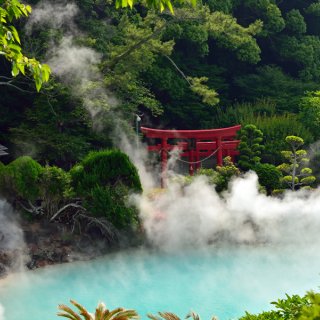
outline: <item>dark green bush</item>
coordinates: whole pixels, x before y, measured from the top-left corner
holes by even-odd
[[[135,191],[141,191],[142,189],[137,170],[127,155],[118,150],[110,149],[112,150],[97,151],[91,152],[85,157],[81,163],[70,170],[70,172],[75,190],[78,194],[86,194],[88,191],[96,186],[113,185],[120,181],[122,184]]]
[[[128,205],[127,202],[129,191],[127,187],[120,183],[115,186],[97,186],[91,189],[90,195],[87,196],[84,202],[84,206],[87,207],[94,216],[102,216],[106,218],[116,227],[120,229],[136,223],[138,222],[137,214],[136,209]]]
[[[9,198],[16,197],[32,201],[39,197],[39,178],[43,170],[40,164],[28,156],[24,156],[16,159],[6,166],[1,168],[0,171],[1,178],[0,179],[0,188],[1,192],[4,196]]]
[[[40,196],[42,200],[42,206],[47,215],[51,216],[58,210],[60,205],[63,204],[64,200],[72,196],[71,179],[70,174],[66,172],[62,169],[55,166],[45,166],[40,176]]]
[[[260,164],[262,163],[255,165],[254,170],[258,176],[260,185],[266,188],[268,194],[272,194],[270,193],[275,189],[281,188],[280,187],[280,179],[282,176],[281,172],[274,165],[270,164]]]
[[[127,205],[127,199],[130,192],[141,192],[142,189],[137,170],[130,160],[128,156],[118,150],[104,150],[106,151],[91,152],[82,162],[71,169],[72,183],[76,194],[80,196],[86,209],[93,215],[99,217],[105,217],[118,228],[124,228],[137,222],[137,213],[135,209]]]

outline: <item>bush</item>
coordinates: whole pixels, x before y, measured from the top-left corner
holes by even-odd
[[[39,178],[43,170],[40,164],[28,156],[22,156],[13,161],[7,166],[1,166],[0,171],[1,178],[0,179],[0,188],[1,192],[5,197],[9,198],[15,197],[24,199],[32,201],[36,200],[39,196]]]
[[[59,208],[61,204],[63,204],[64,200],[72,196],[71,179],[70,174],[66,172],[62,169],[55,166],[46,166],[43,170],[39,179],[40,181],[40,196],[42,200],[42,206],[44,210],[48,216],[52,216]]]
[[[141,191],[142,189],[137,170],[130,160],[128,156],[120,151],[111,149],[112,150],[98,151],[90,152],[83,160],[80,164],[71,169],[70,172],[72,178],[72,182],[76,192],[81,195],[86,193],[91,189],[98,185],[114,185],[120,180],[122,184],[135,191]]]
[[[83,199],[83,204],[88,211],[95,216],[100,217],[105,217],[118,228],[124,228],[137,221],[137,211],[127,205],[127,199],[130,192],[141,192],[142,189],[137,170],[130,160],[128,156],[118,150],[106,150],[104,151],[92,152],[79,164],[72,168],[70,172],[72,180],[72,184],[76,193]]]
[[[223,166],[218,166],[217,165],[216,170],[212,169],[202,169],[202,168],[198,170],[195,176],[203,175],[209,178],[208,179],[209,184],[214,185],[217,192],[222,192],[222,191],[227,189],[230,181],[232,177],[237,176],[240,174],[240,170],[235,166],[231,160],[231,157],[225,157],[223,160]],[[192,179],[188,178],[190,184],[191,183],[193,179],[192,180],[193,177],[190,178]]]
[[[95,216],[102,216],[106,218],[117,228],[121,229],[138,222],[137,213],[135,209],[127,205],[127,200],[129,193],[129,191],[127,187],[120,183],[115,186],[97,186],[91,189],[90,195],[86,198],[84,202],[84,206],[89,209],[91,213]]]
[[[258,176],[260,185],[266,188],[268,194],[271,194],[273,190],[280,188],[280,179],[282,176],[281,172],[273,165],[271,164],[260,164],[262,163],[255,165],[254,170]]]

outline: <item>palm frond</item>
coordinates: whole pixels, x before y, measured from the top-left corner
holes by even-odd
[[[59,305],[58,308],[63,311],[65,312],[63,314],[62,312],[57,314],[59,316],[67,318],[74,320],[81,320],[81,317],[73,310],[69,307],[65,305],[61,304],[63,305]]]
[[[196,313],[192,311],[191,311],[187,314],[186,319],[192,318],[194,320],[201,320],[199,315]]]
[[[149,313],[148,312],[147,316],[149,319],[154,320],[161,320],[161,318],[157,316],[153,315]]]
[[[163,319],[168,320],[181,320],[178,316],[173,313],[167,312],[159,312],[159,314]]]
[[[107,309],[106,308],[105,304],[101,302],[100,302],[97,307],[95,313],[95,320],[103,320],[105,319],[105,315],[109,314],[109,310]]]
[[[129,310],[131,309],[125,310],[124,308],[123,310],[114,315],[115,316],[111,319],[114,320],[124,320],[135,319],[139,319],[139,316],[135,310]]]
[[[74,300],[70,300],[71,303],[76,307],[77,307],[80,312],[80,313],[84,318],[86,320],[94,320],[92,315],[81,305],[75,301]]]

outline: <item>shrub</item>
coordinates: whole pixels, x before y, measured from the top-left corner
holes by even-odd
[[[231,157],[226,157],[223,159],[224,165],[222,166],[218,166],[217,165],[216,170],[212,169],[200,169],[197,171],[196,176],[199,175],[204,175],[208,177],[208,180],[209,184],[214,185],[217,192],[220,192],[227,189],[228,187],[229,182],[233,176],[236,176],[240,174],[240,170],[235,166],[231,160]],[[188,182],[192,182],[192,179],[187,179],[191,181]]]
[[[62,169],[55,166],[45,166],[41,174],[39,179],[40,183],[40,196],[42,200],[42,206],[44,210],[48,216],[52,216],[59,208],[61,204],[63,204],[64,200],[72,196],[71,179],[70,174],[66,172]]]
[[[140,192],[142,189],[137,170],[130,160],[128,156],[118,150],[106,150],[104,151],[92,152],[79,164],[72,168],[70,172],[72,179],[72,184],[76,193],[83,199],[83,204],[88,211],[95,216],[100,217],[105,217],[118,228],[124,228],[137,221],[137,213],[135,209],[127,205],[127,199],[130,192]]]
[[[120,151],[111,149],[112,150],[98,151],[90,152],[83,160],[80,164],[71,169],[70,172],[72,179],[73,185],[77,193],[81,194],[85,194],[91,189],[98,185],[113,185],[120,181],[129,188],[135,191],[141,191],[142,189],[137,170],[130,160],[128,156]]]
[[[265,187],[268,194],[271,194],[273,190],[280,188],[280,179],[282,175],[279,169],[277,169],[275,165],[269,164],[260,164],[262,163],[258,164],[254,167],[254,171],[257,173],[259,180],[259,184],[264,187]]]
[[[97,186],[92,189],[90,193],[86,198],[84,202],[84,206],[95,216],[102,216],[106,218],[117,228],[121,229],[127,227],[127,226],[136,224],[138,221],[136,209],[127,205],[127,200],[129,192],[128,188],[119,182],[116,186]]]
[[[5,196],[9,198],[16,197],[28,200],[33,201],[39,197],[39,178],[43,170],[40,164],[28,156],[22,156],[13,161],[6,166],[0,169],[0,176],[1,174],[0,185],[1,193]]]

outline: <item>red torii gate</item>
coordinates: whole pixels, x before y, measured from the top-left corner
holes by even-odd
[[[217,165],[221,166],[223,163],[223,157],[230,156],[234,161],[234,157],[239,154],[237,148],[240,141],[235,139],[237,132],[241,129],[241,125],[236,125],[236,126],[218,129],[196,130],[166,130],[141,127],[141,131],[148,138],[161,140],[161,144],[151,145],[147,146],[149,151],[154,151],[161,152],[161,170],[162,168],[161,183],[163,187],[163,178],[167,169],[168,152],[174,149],[177,149],[181,151],[180,156],[188,158],[190,176],[193,175],[194,169],[193,164],[198,170],[200,167],[201,159],[215,155],[217,160]],[[172,144],[169,143],[168,139],[183,140]]]

